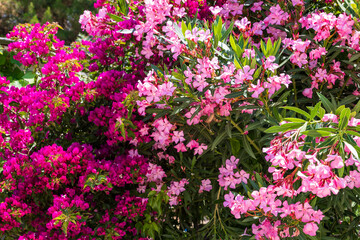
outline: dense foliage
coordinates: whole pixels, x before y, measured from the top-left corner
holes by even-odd
[[[247,1],[147,0],[143,1],[99,0],[95,3],[98,13],[84,12],[79,21],[84,31],[92,36],[92,41],[79,41],[67,46],[57,36],[58,24],[24,24],[16,26],[7,36],[14,41],[0,56],[0,170],[0,235],[6,239],[282,239],[358,239],[360,214],[360,124],[359,77],[360,45],[359,4],[309,0]]]

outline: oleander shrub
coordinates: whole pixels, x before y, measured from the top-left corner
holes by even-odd
[[[56,36],[59,25],[55,23],[18,25],[6,36],[14,41],[7,50],[12,62],[7,57],[2,68],[14,67],[11,63],[21,64],[19,76],[15,77],[3,70],[0,79],[0,235],[5,239],[257,239],[359,239],[360,213],[360,124],[359,77],[360,45],[359,4],[337,1],[284,0],[276,1],[243,1],[147,0],[143,1],[97,0],[94,5],[98,10],[96,14],[86,10],[79,20],[83,30],[91,36],[91,41],[82,40],[67,46]]]

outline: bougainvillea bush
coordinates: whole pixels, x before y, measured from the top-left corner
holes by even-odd
[[[0,235],[2,239],[259,239],[359,239],[360,223],[360,125],[359,77],[360,47],[359,4],[343,1],[283,0],[276,1],[230,0],[211,1],[184,0],[98,0],[93,4],[98,10],[97,15],[87,11],[78,19],[89,38],[67,46],[55,36],[59,27],[56,23],[18,25],[6,36],[14,41],[0,55],[0,205]]]

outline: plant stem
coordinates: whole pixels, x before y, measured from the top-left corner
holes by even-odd
[[[228,120],[229,119],[231,123],[238,131],[244,135],[245,135],[245,136],[251,145],[257,150],[260,155],[264,154],[263,153],[259,147],[257,145],[249,136],[245,134],[244,130],[242,130],[229,116]]]
[[[295,102],[296,107],[299,107],[298,102],[297,95],[296,80],[294,79],[292,79],[293,84],[294,88]]]

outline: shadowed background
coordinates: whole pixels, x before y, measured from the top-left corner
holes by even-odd
[[[8,32],[11,31],[14,26],[21,23],[35,23],[58,22],[64,30],[60,30],[57,36],[68,44],[76,39],[81,31],[81,27],[79,23],[79,16],[86,10],[94,11],[93,5],[94,1],[90,0],[0,0],[0,37],[5,37]]]

